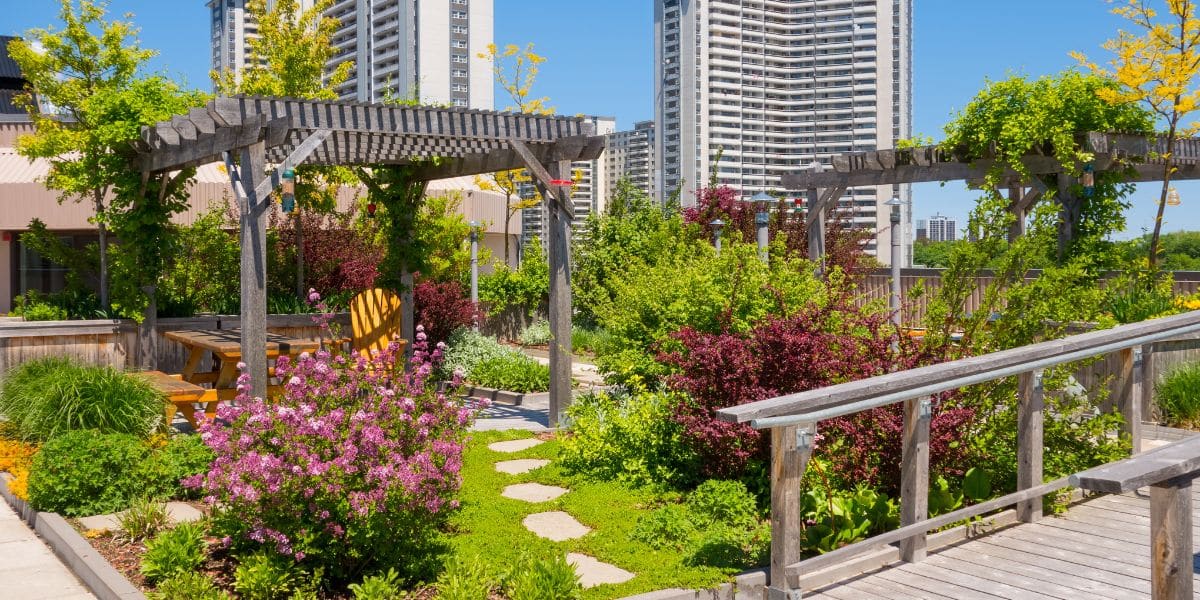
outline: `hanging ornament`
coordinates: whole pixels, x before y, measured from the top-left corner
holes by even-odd
[[[1181,200],[1180,195],[1177,189],[1171,186],[1168,191],[1166,204],[1170,206],[1177,206],[1181,205]]]
[[[367,216],[370,218],[374,218],[376,213],[377,207],[375,203],[369,202],[366,206]]]
[[[1080,182],[1083,188],[1085,197],[1090,197],[1094,191],[1095,179],[1094,169],[1092,164],[1087,164],[1084,167]]]
[[[295,210],[295,173],[293,169],[285,169],[282,175],[281,188],[281,206],[282,210],[285,214],[289,214]]]

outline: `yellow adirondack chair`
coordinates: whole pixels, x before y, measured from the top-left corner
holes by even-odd
[[[362,292],[354,297],[350,304],[351,327],[352,331],[351,346],[352,350],[369,357],[372,350],[383,351],[401,331],[402,315],[402,302],[400,296],[392,291],[376,288]]]

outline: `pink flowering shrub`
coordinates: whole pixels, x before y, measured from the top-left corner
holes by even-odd
[[[236,551],[268,547],[313,569],[323,567],[325,576],[336,581],[350,580],[378,567],[396,567],[409,577],[425,576],[437,545],[439,527],[448,511],[456,507],[465,432],[474,411],[427,385],[435,363],[441,359],[442,346],[428,354],[424,331],[419,328],[409,371],[400,369],[397,343],[370,358],[334,356],[322,349],[314,355],[303,354],[294,363],[281,356],[275,369],[285,392],[272,403],[246,395],[248,374],[241,375],[237,405],[221,406],[216,419],[201,425],[201,438],[217,455],[209,471],[184,482],[203,491],[205,502],[216,509],[216,528]]]

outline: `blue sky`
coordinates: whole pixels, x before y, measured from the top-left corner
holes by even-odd
[[[914,132],[940,138],[943,124],[981,88],[986,78],[1002,78],[1011,72],[1040,77],[1074,65],[1067,52],[1079,49],[1098,59],[1107,57],[1100,46],[1123,22],[1107,12],[1111,5],[1104,0],[915,0],[914,19]],[[615,116],[623,129],[652,116],[652,2],[641,0],[608,0],[604,2],[549,0],[495,0],[497,44],[534,42],[536,51],[547,56],[535,92],[549,97],[560,112]],[[110,0],[112,13],[133,13],[142,30],[143,45],[161,51],[153,66],[198,88],[209,86],[209,16],[204,0]],[[960,184],[919,184],[914,188],[915,216],[920,219],[936,212],[964,219],[977,195]],[[49,25],[56,19],[57,0],[0,0],[5,17],[2,33],[19,34],[28,28]],[[1184,204],[1168,208],[1164,230],[1200,229],[1200,183],[1184,182],[1178,185]],[[1133,197],[1126,236],[1138,235],[1152,226],[1157,187],[1144,183]],[[497,91],[497,106],[504,107],[504,97]]]

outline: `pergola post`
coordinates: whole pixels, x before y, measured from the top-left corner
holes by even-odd
[[[817,262],[819,271],[823,273],[824,269],[825,245],[825,207],[822,201],[820,190],[814,187],[807,190],[807,203],[808,207],[806,224],[808,245],[808,256],[810,260]],[[819,174],[824,169],[820,162],[815,162],[812,167],[812,173]]]
[[[561,423],[562,411],[572,403],[571,371],[572,367],[572,297],[570,267],[570,239],[573,214],[569,195],[549,205],[549,275],[550,279],[549,302],[549,320],[551,332],[550,355],[550,392],[549,427],[556,427]],[[570,161],[561,161],[550,166],[550,174],[555,179],[565,179],[570,172]]]
[[[266,349],[266,207],[270,205],[266,197],[259,198],[258,187],[265,179],[265,143],[260,141],[242,149],[240,166],[237,172],[243,188],[238,198],[240,221],[240,286],[241,312],[240,335],[242,358],[250,375],[251,395],[259,394],[265,399],[268,387],[268,371]]]
[[[1060,208],[1058,239],[1058,259],[1062,259],[1076,236],[1076,232],[1081,216],[1081,201],[1072,194],[1070,189],[1075,180],[1068,174],[1064,172],[1058,174],[1058,200]]]

